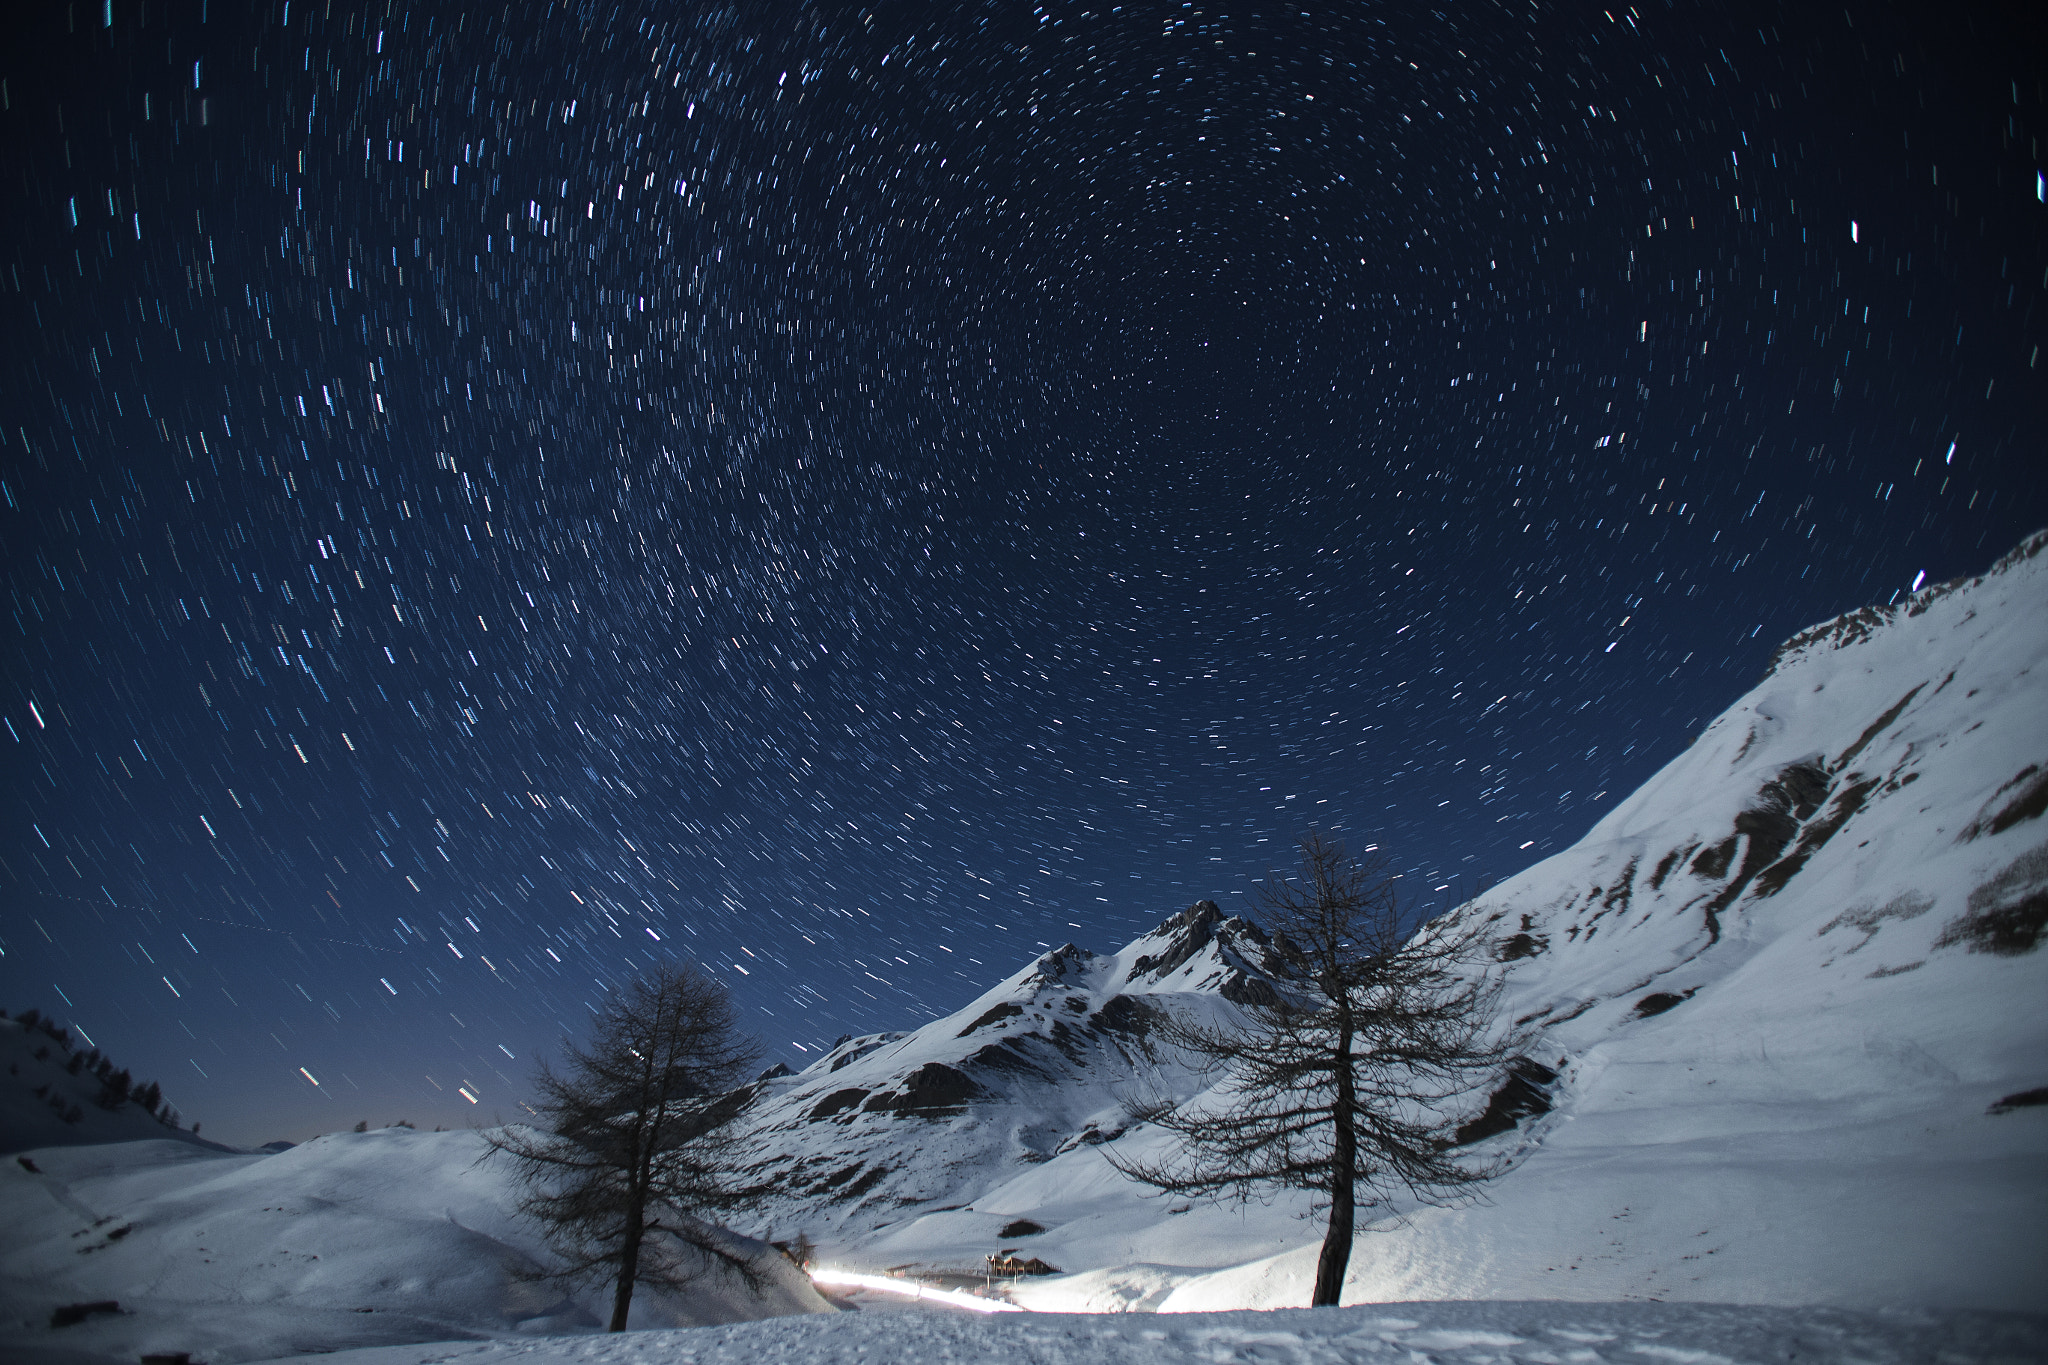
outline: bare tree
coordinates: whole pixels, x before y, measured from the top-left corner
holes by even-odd
[[[726,1131],[745,1103],[736,1088],[758,1056],[753,1042],[739,1035],[727,993],[719,984],[685,966],[661,969],[617,991],[599,1017],[588,1049],[568,1045],[565,1072],[542,1065],[537,1082],[539,1127],[507,1127],[484,1134],[493,1151],[513,1157],[528,1188],[521,1210],[539,1221],[562,1266],[548,1278],[611,1280],[614,1290],[609,1331],[624,1331],[635,1286],[681,1287],[695,1277],[707,1259],[757,1287],[761,1273],[731,1246],[711,1218],[739,1203],[724,1164],[731,1147]]]
[[[1302,840],[1299,875],[1270,880],[1263,899],[1276,950],[1294,970],[1292,998],[1248,1007],[1250,1030],[1181,1020],[1167,1026],[1164,1039],[1224,1073],[1219,1084],[1189,1105],[1151,1105],[1140,1114],[1184,1140],[1176,1154],[1155,1162],[1109,1157],[1121,1172],[1173,1194],[1253,1196],[1269,1189],[1296,1188],[1314,1192],[1329,1213],[1311,1304],[1338,1304],[1360,1211],[1385,1206],[1404,1193],[1428,1204],[1452,1203],[1500,1168],[1462,1158],[1451,1146],[1461,1100],[1489,1086],[1513,1060],[1520,1040],[1497,1023],[1500,981],[1480,966],[1480,936],[1434,923],[1410,934],[1384,857],[1358,862],[1336,843],[1313,831]]]

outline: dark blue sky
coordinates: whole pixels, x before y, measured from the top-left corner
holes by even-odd
[[[1311,823],[1390,852],[1428,914],[1569,843],[1755,680],[1775,643],[1804,624],[1989,562],[2048,517],[2042,477],[2043,55],[2031,32],[1924,6],[1336,6],[420,7],[97,0],[10,19],[0,113],[8,169],[0,535],[9,590],[0,995],[72,1023],[225,1139],[249,1142],[395,1118],[451,1123],[515,1112],[533,1060],[625,976],[679,955],[727,980],[770,1053],[799,1066],[842,1033],[915,1026],[1067,939],[1105,950],[1198,896],[1240,908]]]

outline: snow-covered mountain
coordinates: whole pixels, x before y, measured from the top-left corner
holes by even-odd
[[[1233,1017],[1240,1003],[1271,1001],[1284,970],[1259,927],[1202,900],[1118,952],[1104,957],[1069,943],[1046,954],[953,1014],[911,1032],[850,1037],[801,1073],[764,1076],[747,1120],[746,1177],[772,1203],[773,1215],[813,1236],[857,1233],[875,1221],[876,1210],[966,1205],[993,1185],[1068,1152],[1114,1140],[1124,1132],[1126,1102],[1143,1098],[1183,1101],[1208,1084],[1154,1038],[1166,1016]]]
[[[1366,1296],[1723,1298],[1755,1302],[1922,1303],[2041,1308],[2048,1243],[2048,953],[2039,952],[2048,905],[2048,547],[2038,533],[1982,576],[1932,587],[1888,609],[1864,609],[1802,632],[1780,648],[1764,680],[1579,842],[1458,911],[1496,926],[1516,1018],[1537,1029],[1562,1075],[1532,1150],[1484,1208],[1420,1213],[1398,1232],[1363,1241],[1353,1277]]]
[[[1515,1167],[1473,1208],[1417,1211],[1358,1242],[1349,1294],[1358,1298],[1635,1298],[2039,1308],[2048,1237],[2048,954],[2037,950],[2048,913],[2048,534],[2041,534],[1983,574],[1822,624],[1785,643],[1762,682],[1578,843],[1453,913],[1489,925],[1514,1017],[1537,1036],[1524,1077],[1468,1135],[1514,1151]],[[1113,1140],[1135,1155],[1164,1135],[1123,1119],[1122,1098],[1191,1098],[1207,1083],[1153,1043],[1146,1022],[1164,1010],[1223,1012],[1270,989],[1278,968],[1256,927],[1201,904],[1112,957],[1058,949],[959,1012],[909,1034],[852,1039],[802,1073],[765,1080],[752,1119],[753,1174],[776,1189],[767,1217],[849,1263],[967,1268],[1010,1244],[1074,1273],[1019,1288],[1039,1307],[1213,1308],[1304,1303],[1318,1236],[1300,1199],[1230,1209],[1160,1200],[1114,1173],[1100,1149]]]

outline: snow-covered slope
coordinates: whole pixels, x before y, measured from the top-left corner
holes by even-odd
[[[2039,1308],[2048,1258],[2048,1107],[2000,1102],[2048,1087],[2048,954],[2039,950],[2048,904],[2048,557],[2037,535],[1982,577],[1932,588],[1888,611],[1860,611],[1789,640],[1763,681],[1578,843],[1459,911],[1496,925],[1516,1018],[1542,1030],[1542,1058],[1560,1066],[1556,1113],[1536,1124],[1540,1145],[1495,1191],[1493,1207],[1417,1215],[1405,1229],[1363,1242],[1353,1277],[1362,1296],[1654,1296],[1774,1302],[1922,1303]]]
[[[959,1236],[992,1243],[1010,1219],[966,1209],[988,1192],[1061,1155],[1117,1139],[1126,1128],[1125,1101],[1143,1098],[1186,1100],[1208,1083],[1155,1041],[1157,1026],[1166,1015],[1234,1016],[1240,1002],[1272,1000],[1280,967],[1259,928],[1201,901],[1113,955],[1100,956],[1070,944],[1054,949],[957,1012],[911,1033],[851,1037],[801,1073],[764,1078],[747,1119],[746,1175],[766,1199],[766,1229],[844,1246],[898,1220],[902,1210],[958,1212]]]
[[[1516,1165],[1475,1208],[1418,1211],[1357,1244],[1349,1298],[1628,1298],[2040,1308],[2048,1233],[2048,954],[2038,950],[2048,905],[2048,534],[2034,537],[1986,574],[1821,625],[1787,643],[1763,681],[1580,842],[1455,913],[1490,925],[1514,1017],[1537,1035],[1524,1109],[1553,1108],[1488,1141],[1516,1153]],[[1241,973],[1239,991],[1271,979],[1253,927],[1230,921],[1227,943],[1201,946],[1162,982],[1131,969],[1176,931],[1174,922],[1112,959],[1063,948],[952,1017],[908,1035],[855,1040],[801,1075],[771,1082],[758,1115],[762,1173],[806,1191],[773,1207],[784,1234],[802,1229],[848,1263],[966,1267],[1009,1245],[1077,1274],[1022,1284],[1015,1296],[1043,1308],[1217,1308],[1305,1303],[1318,1239],[1301,1200],[1235,1209],[1157,1200],[1113,1172],[1096,1138],[1137,1154],[1162,1136],[1144,1125],[1117,1135],[1122,1094],[1191,1095],[1204,1083],[1114,1020],[1136,1006],[1229,1010],[1221,963]]]
[[[177,1126],[174,1113],[164,1117],[129,1098],[125,1072],[119,1090],[109,1085],[88,1061],[97,1061],[97,1051],[82,1051],[67,1031],[28,1016],[0,1021],[0,1154],[47,1146],[102,1143],[167,1138],[222,1152],[227,1150]]]
[[[517,1191],[503,1159],[478,1165],[487,1148],[475,1132],[426,1133],[395,1128],[317,1138],[275,1155],[219,1155],[173,1139],[40,1149],[0,1165],[0,1359],[135,1359],[141,1353],[185,1351],[217,1364],[308,1351],[508,1332],[563,1332],[596,1325],[609,1300],[600,1292],[577,1297],[517,1276],[543,1256],[530,1227],[513,1216]],[[762,1258],[774,1281],[758,1296],[731,1280],[710,1275],[682,1299],[641,1291],[633,1305],[637,1327],[731,1322],[827,1308],[794,1266],[771,1253]],[[55,1309],[112,1300],[120,1310],[53,1328]]]

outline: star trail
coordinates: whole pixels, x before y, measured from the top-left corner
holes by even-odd
[[[457,1123],[516,1113],[531,1063],[634,971],[684,957],[724,979],[769,1052],[799,1067],[842,1034],[916,1026],[1066,940],[1106,950],[1200,896],[1242,909],[1311,824],[1389,852],[1427,915],[1570,843],[1746,688],[1794,629],[1987,564],[2044,519],[2040,350],[2048,261],[2041,50],[2029,31],[1917,7],[1431,5],[466,6],[94,0],[12,17],[0,85],[8,195],[0,522],[7,586],[0,1002],[67,1020],[228,1140],[296,1137],[362,1119]]]

